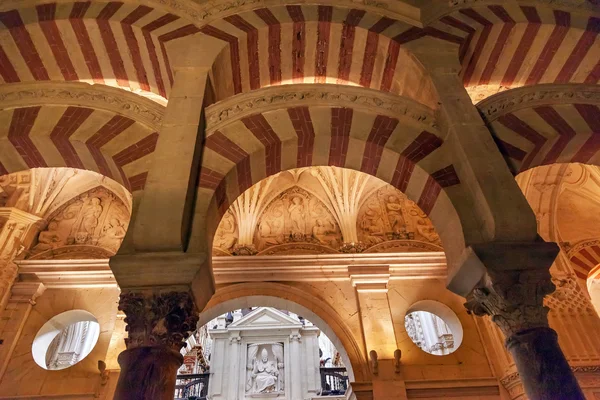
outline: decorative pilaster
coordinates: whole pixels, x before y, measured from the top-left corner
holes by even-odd
[[[41,218],[34,215],[13,207],[0,207],[0,310],[3,310],[7,303],[10,296],[10,289],[14,282],[17,276],[17,266],[14,262],[15,259],[23,258],[31,244],[40,227]]]
[[[585,398],[558,343],[556,332],[548,326],[548,308],[543,305],[544,297],[555,290],[549,270],[553,260],[558,252],[558,247],[555,243],[536,242],[534,243],[496,243],[473,246],[466,262],[478,264],[483,272],[483,276],[473,290],[467,296],[466,308],[472,313],[478,316],[489,316],[505,335],[507,348],[512,355],[527,395],[532,400],[584,399]]]
[[[191,332],[196,329],[199,315],[190,292],[170,288],[164,289],[153,289],[133,290],[122,292],[118,308],[125,313],[128,337],[125,341],[127,349],[118,356],[121,371],[115,394],[115,400],[135,399],[171,400],[175,389],[177,371],[184,359],[180,352]]]
[[[291,386],[291,394],[293,399],[301,399],[303,390],[301,386],[302,382],[302,378],[300,375],[300,368],[292,368],[291,382],[286,385]],[[290,336],[290,351],[292,360],[301,360],[301,354],[300,343],[302,336],[299,330],[293,332]]]

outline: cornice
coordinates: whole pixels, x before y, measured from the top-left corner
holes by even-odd
[[[118,113],[145,125],[158,132],[162,123],[165,107],[146,98],[124,90],[102,85],[92,85],[80,82],[34,82],[32,83],[16,83],[0,85],[0,110],[27,106],[46,105],[59,105],[78,106]]]
[[[230,15],[261,8],[291,4],[316,4],[311,0],[227,0],[217,1],[187,0],[145,0],[146,5],[171,12],[199,26],[205,25],[215,20],[221,19]],[[361,9],[389,17],[419,27],[423,27],[420,18],[421,11],[418,7],[396,0],[323,0],[318,4],[340,7]],[[44,2],[40,0],[3,0],[0,6],[0,11],[31,7]],[[72,3],[74,0],[54,0],[59,3]],[[138,0],[125,0],[126,3],[140,4]]]
[[[350,282],[351,278],[348,267],[353,265],[379,267],[383,265],[388,266],[389,280],[429,279],[445,279],[447,273],[446,260],[443,252],[426,252],[422,253],[331,254],[311,255],[257,256],[213,257],[212,264],[216,284],[264,281],[267,275],[270,281],[346,281]]]
[[[95,260],[15,260],[20,276],[26,280],[35,280],[44,284],[45,287],[50,289],[67,288],[118,287],[109,265],[108,259],[97,259]]]
[[[475,105],[486,122],[492,122],[501,116],[521,109],[545,105],[556,105],[568,103],[591,104],[600,104],[600,86],[596,85],[576,84],[538,84],[540,85],[529,86],[507,90],[489,97]]]
[[[396,118],[405,118],[419,125],[434,129],[437,127],[434,111],[428,107],[408,98],[390,94],[367,88],[326,84],[296,84],[294,85],[286,85],[272,86],[237,95],[209,106],[206,110],[207,131],[212,132],[232,122],[249,115],[275,110],[303,106],[345,107],[362,109]]]

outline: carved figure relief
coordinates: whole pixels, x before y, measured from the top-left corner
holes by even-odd
[[[50,216],[49,221],[45,229],[39,233],[36,244],[32,247],[31,254],[36,254],[66,246],[83,245],[100,247],[113,254],[117,252],[125,235],[130,216],[128,209],[119,198],[106,189],[99,187],[81,195],[70,201]]]
[[[358,215],[358,236],[360,241],[372,246],[390,240],[419,240],[441,246],[440,239],[427,215],[413,202],[402,193],[391,186],[387,185],[378,190],[369,197],[360,208]]]
[[[341,232],[333,216],[318,198],[299,187],[295,186],[283,192],[271,201],[259,218],[254,243],[257,249],[261,251],[269,247],[286,243],[313,243],[318,244],[336,249],[341,242]]]
[[[428,217],[416,204],[395,188],[382,182],[371,181],[369,176],[359,177],[356,173],[348,174],[325,173],[319,169],[305,168],[291,174],[287,171],[275,176],[263,186],[255,186],[243,195],[244,201],[237,200],[225,214],[216,231],[213,243],[213,255],[228,256],[318,254],[382,252],[441,251],[441,241]]]
[[[249,344],[247,355],[248,359],[247,366],[248,372],[246,386],[246,393],[250,395],[273,393],[284,393],[283,354],[283,343],[273,343],[271,344]]]
[[[238,238],[237,233],[237,229],[235,220],[234,216],[230,210],[228,210],[223,217],[213,240],[213,246],[227,252],[230,252],[236,243]]]

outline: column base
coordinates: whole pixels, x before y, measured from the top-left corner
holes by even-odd
[[[520,375],[527,396],[532,400],[586,400],[572,371],[559,346],[556,332],[552,328],[540,327],[518,332],[507,339],[506,346],[512,355]]]
[[[114,400],[172,400],[174,395],[176,382],[177,371],[183,362],[183,355],[166,347],[139,347],[123,351],[117,358],[121,369],[115,393]]]

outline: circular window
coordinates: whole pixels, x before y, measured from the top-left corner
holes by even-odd
[[[44,324],[34,339],[32,347],[32,354],[35,361],[40,367],[49,370],[60,370],[73,366],[88,356],[98,341],[99,335],[99,325],[97,319],[89,312],[82,310],[72,310],[57,315]]]
[[[463,340],[463,331],[462,326],[457,316],[450,308],[443,304],[435,301],[425,300],[416,303],[409,308],[405,317],[405,327],[408,334],[412,341],[424,351],[430,354],[441,356],[449,354],[457,350]]]

